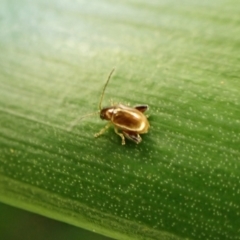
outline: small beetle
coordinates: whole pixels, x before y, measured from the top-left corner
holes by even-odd
[[[106,88],[108,84],[114,69],[113,69],[110,74],[105,84],[102,92],[100,97],[99,106],[99,111],[97,112],[88,114],[79,118],[73,122],[69,128],[70,131],[76,123],[81,119],[95,114],[100,114],[100,118],[109,122],[106,126],[93,136],[97,137],[101,135],[112,125],[114,125],[115,133],[121,137],[122,141],[122,145],[125,145],[125,137],[133,141],[138,144],[142,141],[140,134],[147,133],[150,126],[146,116],[143,113],[148,109],[148,105],[138,105],[133,107],[129,107],[122,104],[113,105],[108,107],[102,108],[102,103]]]

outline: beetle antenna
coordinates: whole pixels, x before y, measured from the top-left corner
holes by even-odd
[[[99,114],[99,110],[98,112],[89,113],[85,115],[81,116],[77,118],[73,121],[71,123],[67,129],[67,131],[71,131],[72,130],[74,126],[76,126],[78,122],[82,120],[84,118],[98,114]]]
[[[105,91],[111,77],[115,69],[113,68],[109,75],[107,80],[105,84],[102,92],[100,97],[99,106],[99,111],[101,111],[102,107],[102,103]]]

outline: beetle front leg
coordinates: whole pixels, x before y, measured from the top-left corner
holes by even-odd
[[[105,127],[100,130],[101,131],[97,133],[93,136],[95,137],[99,137],[101,135],[111,126],[111,122],[109,122]]]
[[[122,140],[122,145],[125,145],[125,139],[123,134],[118,132],[118,129],[115,127],[114,129],[116,134],[120,136]]]

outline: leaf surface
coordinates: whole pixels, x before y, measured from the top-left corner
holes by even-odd
[[[240,36],[239,19],[239,1],[196,1],[116,1],[104,0],[92,2],[83,0],[73,1],[5,1],[1,2],[0,17],[0,200],[5,203],[119,239],[239,239],[240,223],[240,147],[239,40]],[[147,103],[150,107],[148,114],[151,127],[149,133],[142,135],[143,141],[138,145],[128,140],[125,146],[121,146],[121,139],[111,129],[97,139],[92,136],[106,124],[97,115],[81,120],[71,131],[67,130],[72,121],[81,116],[98,110],[98,103],[103,85],[113,67],[117,68],[104,95],[103,105],[108,106],[112,102],[134,105]]]

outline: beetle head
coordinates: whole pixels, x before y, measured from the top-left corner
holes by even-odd
[[[100,118],[105,120],[109,120],[111,119],[113,114],[113,109],[114,111],[113,107],[106,107],[102,109],[101,108],[100,114]]]

